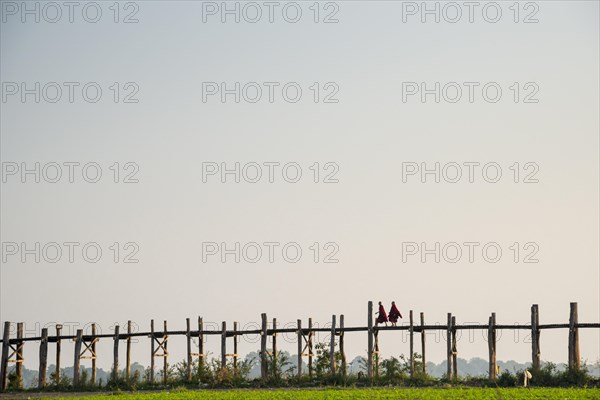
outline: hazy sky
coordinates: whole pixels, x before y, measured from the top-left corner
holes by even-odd
[[[34,14],[25,13],[20,2],[2,1],[1,48],[2,259],[0,320],[23,321],[30,336],[42,325],[58,322],[81,326],[95,321],[105,333],[130,319],[146,332],[150,319],[167,320],[171,329],[184,329],[186,316],[212,322],[259,323],[262,311],[286,324],[310,317],[323,327],[334,314],[345,314],[346,326],[365,326],[367,300],[396,301],[403,313],[424,311],[427,322],[445,324],[447,311],[455,314],[458,323],[486,323],[492,311],[500,324],[528,323],[530,306],[539,303],[541,323],[567,323],[570,301],[578,301],[580,322],[600,321],[599,226],[599,2],[591,1],[479,2],[472,10],[462,3],[426,3],[439,15],[423,13],[421,2],[371,1],[226,3],[233,14],[224,13],[222,2],[162,1],[113,2],[79,3],[71,10],[61,3],[27,2]],[[530,360],[531,348],[524,331],[518,339],[508,330],[499,338],[498,359]],[[541,333],[542,359],[567,362],[567,329]],[[487,357],[487,344],[479,331],[470,342],[466,332],[458,343],[459,357]],[[581,331],[581,355],[592,362],[600,359],[600,331]],[[409,352],[402,333],[384,333],[379,341],[384,357]],[[348,357],[366,354],[366,333],[347,335]],[[446,342],[435,343],[431,334],[429,360],[443,360]],[[148,364],[149,345],[145,339],[135,346],[134,360]],[[183,358],[185,340],[173,338],[173,362]],[[101,343],[100,366],[110,366],[110,342]],[[27,367],[36,367],[37,346],[26,346]],[[241,352],[258,350],[259,341],[241,343]],[[233,172],[221,177],[223,167],[233,171],[239,162],[239,184]],[[439,183],[433,173],[421,175],[423,168],[433,170],[439,162]],[[34,173],[22,175],[23,169],[34,170],[39,162],[39,184]],[[209,349],[218,354],[218,338],[208,342]],[[292,342],[282,348],[296,352]]]

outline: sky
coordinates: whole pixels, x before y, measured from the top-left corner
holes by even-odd
[[[179,330],[199,316],[216,328],[223,321],[255,328],[263,312],[283,325],[310,318],[322,327],[342,313],[348,326],[366,326],[368,301],[396,302],[403,314],[424,312],[427,324],[444,324],[450,311],[460,324],[485,323],[494,311],[500,324],[529,323],[531,304],[540,304],[540,323],[567,323],[570,302],[578,302],[580,322],[600,322],[599,195],[599,2],[591,1],[479,2],[471,8],[462,2],[343,1],[251,2],[149,1],[56,3],[2,1],[0,30],[1,130],[1,218],[0,321],[25,322],[26,335],[37,336],[41,327],[62,323],[72,332],[95,322],[104,334],[131,319],[140,331],[148,331],[151,319]],[[528,335],[499,334],[498,360],[530,361],[531,348]],[[567,362],[567,330],[542,332],[542,360]],[[487,357],[487,343],[480,331],[459,338],[459,357]],[[409,353],[405,334],[386,332],[379,338],[383,357]],[[591,362],[600,360],[600,330],[580,330],[582,357]],[[366,354],[367,334],[355,333],[345,339],[348,357]],[[432,334],[427,358],[436,362],[445,358],[445,340]],[[149,364],[149,343],[144,339],[134,346],[133,360]],[[100,342],[99,366],[111,366],[110,341]],[[185,339],[173,339],[173,362],[184,357]],[[26,367],[36,367],[37,346],[26,346]],[[240,344],[241,353],[258,350],[260,340],[249,338]],[[219,339],[208,341],[208,350],[218,355]],[[295,337],[281,347],[294,353]]]

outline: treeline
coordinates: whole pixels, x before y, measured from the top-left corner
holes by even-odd
[[[496,381],[489,381],[487,377],[488,361],[480,358],[458,359],[457,365],[459,378],[450,382],[446,379],[446,362],[426,364],[427,374],[423,374],[420,354],[415,353],[415,375],[411,380],[409,360],[403,355],[380,360],[375,367],[375,376],[372,381],[366,377],[367,363],[365,357],[356,357],[346,365],[346,371],[339,370],[331,375],[329,346],[316,345],[312,371],[303,365],[303,376],[298,379],[295,361],[296,356],[284,351],[277,352],[277,360],[269,355],[268,380],[261,379],[259,352],[249,353],[243,360],[239,360],[235,366],[230,361],[223,369],[220,359],[213,359],[201,366],[196,359],[192,365],[192,380],[188,381],[186,360],[168,366],[166,387],[162,369],[155,372],[154,383],[150,383],[150,369],[138,363],[132,363],[129,380],[125,379],[125,371],[121,370],[117,374],[97,367],[95,383],[91,381],[92,369],[81,366],[79,384],[75,389],[72,384],[73,367],[61,368],[60,379],[57,379],[55,365],[49,365],[47,390],[98,390],[119,388],[131,390],[183,386],[193,388],[317,386],[327,385],[354,386],[387,385],[410,386],[433,386],[443,383],[452,383],[475,386],[522,386],[525,368],[533,374],[530,386],[600,386],[600,360],[590,366],[585,365],[577,370],[570,370],[564,365],[557,365],[544,362],[539,370],[532,370],[529,364],[522,364],[514,361],[498,362],[500,372]],[[36,389],[38,382],[38,370],[23,369],[23,382],[18,382],[13,365],[9,370],[9,390]],[[341,365],[341,354],[336,353],[337,364]]]

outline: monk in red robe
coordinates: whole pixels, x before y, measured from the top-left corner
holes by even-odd
[[[389,313],[389,320],[392,324],[392,326],[396,326],[398,319],[399,318],[403,318],[400,312],[396,306],[394,301],[392,301],[392,305],[390,310]]]
[[[379,311],[376,313],[378,316],[376,320],[376,326],[380,323],[385,323],[387,327],[388,318],[385,309],[382,304],[382,302],[379,302]]]

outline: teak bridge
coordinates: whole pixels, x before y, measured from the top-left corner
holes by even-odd
[[[276,363],[277,357],[277,334],[293,333],[297,335],[298,354],[297,359],[297,375],[301,377],[304,356],[308,358],[308,374],[312,377],[314,333],[319,332],[330,332],[330,373],[336,374],[336,336],[338,340],[338,352],[341,356],[340,373],[346,374],[346,358],[344,350],[344,337],[347,332],[367,332],[368,349],[367,374],[370,379],[378,375],[379,357],[378,333],[382,331],[408,331],[410,354],[410,377],[415,375],[415,333],[420,333],[422,361],[422,372],[426,374],[426,331],[445,331],[447,346],[447,378],[457,379],[457,329],[476,329],[487,330],[489,358],[489,379],[493,380],[497,377],[496,354],[496,330],[529,330],[531,334],[532,365],[534,369],[540,367],[540,331],[548,329],[568,329],[568,368],[580,368],[579,337],[578,331],[582,328],[600,328],[600,323],[579,323],[577,303],[570,303],[570,313],[569,324],[540,324],[538,305],[531,305],[531,323],[527,325],[504,325],[496,323],[496,314],[492,312],[487,324],[457,325],[455,316],[448,312],[446,325],[426,325],[421,311],[419,324],[415,324],[412,309],[409,313],[409,324],[400,326],[374,326],[373,311],[373,302],[368,301],[367,327],[344,327],[344,315],[339,315],[339,324],[334,314],[330,328],[314,328],[310,317],[306,328],[302,326],[302,321],[298,319],[296,328],[277,328],[277,320],[273,318],[272,329],[268,329],[267,315],[263,313],[261,329],[249,330],[238,330],[238,322],[233,322],[233,330],[227,330],[227,323],[222,321],[222,330],[204,330],[202,318],[198,318],[197,330],[191,330],[190,319],[186,319],[186,331],[169,331],[165,320],[162,330],[156,332],[153,319],[150,332],[132,332],[132,323],[128,321],[126,333],[121,333],[119,325],[115,327],[114,334],[96,334],[96,326],[92,323],[90,335],[84,335],[82,329],[77,330],[76,335],[61,335],[62,325],[56,325],[56,336],[48,336],[48,328],[41,329],[41,337],[24,337],[23,323],[17,323],[16,338],[9,338],[11,322],[4,322],[0,376],[0,390],[7,390],[9,363],[15,363],[15,371],[18,383],[22,388],[23,362],[23,351],[25,342],[39,341],[39,365],[38,388],[46,387],[46,379],[49,343],[56,343],[56,382],[60,382],[61,346],[63,340],[74,340],[73,386],[79,385],[81,359],[92,359],[91,381],[96,384],[96,343],[102,338],[112,339],[114,343],[112,375],[117,380],[119,368],[119,342],[126,340],[125,377],[128,381],[130,377],[132,337],[150,337],[151,362],[149,378],[152,384],[155,379],[155,358],[163,358],[163,378],[166,385],[168,376],[168,342],[171,336],[184,336],[187,341],[187,378],[191,382],[193,360],[196,356],[200,365],[205,365],[204,335],[219,335],[221,339],[221,365],[225,368],[228,357],[232,358],[234,370],[238,365],[237,347],[240,336],[261,334],[260,362],[262,379],[267,378],[269,366],[268,356],[272,355]],[[227,338],[233,338],[233,353],[227,353]],[[192,352],[192,338],[198,338],[198,353]],[[267,338],[271,337],[271,352],[267,350]]]

